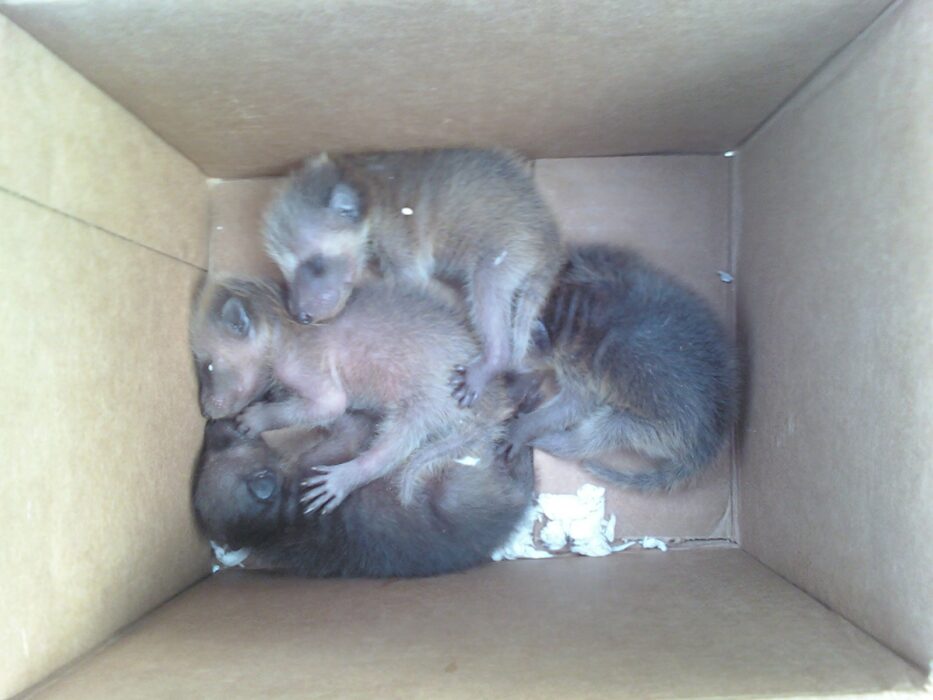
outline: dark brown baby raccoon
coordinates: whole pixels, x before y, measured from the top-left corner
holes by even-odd
[[[382,477],[356,490],[329,516],[301,512],[301,475],[318,466],[351,461],[373,436],[378,422],[362,414],[348,413],[333,423],[324,437],[309,438],[306,448],[291,456],[277,454],[260,438],[243,436],[231,419],[208,422],[196,472],[193,502],[199,527],[210,539],[235,549],[250,547],[250,555],[265,567],[315,577],[396,577],[429,576],[460,570],[488,561],[492,552],[504,544],[531,503],[534,483],[530,450],[523,450],[509,463],[497,455],[490,435],[466,445],[463,455],[472,458],[470,466],[450,461],[430,471],[407,506],[400,503],[398,481],[391,476]]]
[[[714,459],[733,423],[736,412],[738,381],[736,351],[711,309],[703,300],[668,276],[653,268],[631,251],[596,245],[573,248],[542,317],[546,335],[535,354],[542,377],[553,379],[558,392],[543,403],[533,395],[540,388],[526,376],[515,381],[512,391],[525,395],[527,404],[541,404],[512,423],[510,443],[517,446],[531,445],[559,457],[580,461],[587,470],[612,483],[644,490],[666,488],[691,476]],[[654,461],[654,470],[625,474],[598,461],[601,456],[616,450],[630,450]]]
[[[442,300],[421,291],[379,280],[362,285],[354,293],[341,314],[326,323],[303,325],[294,322],[283,308],[280,289],[268,282],[238,279],[210,279],[200,293],[192,313],[191,345],[198,372],[202,413],[212,419],[235,416],[241,430],[250,437],[275,428],[326,426],[349,410],[372,411],[382,416],[377,436],[366,451],[341,465],[324,467],[306,479],[308,507],[332,510],[353,490],[396,469],[422,444],[448,445],[453,452],[478,435],[497,436],[511,410],[501,381],[494,382],[478,403],[464,412],[449,398],[446,382],[451,364],[463,363],[479,349],[468,328]],[[274,400],[259,400],[275,390]],[[418,480],[412,476],[405,482],[412,485]],[[438,460],[450,456],[440,451]]]
[[[423,287],[434,277],[465,289],[473,326],[482,339],[482,353],[457,367],[452,380],[454,395],[464,407],[476,400],[491,379],[510,367],[520,367],[527,351],[532,325],[540,312],[563,260],[557,225],[536,189],[526,164],[508,152],[476,149],[450,149],[309,158],[266,212],[264,231],[267,251],[280,268],[288,286],[288,311],[303,324],[331,319],[341,311],[371,261],[386,277]]]

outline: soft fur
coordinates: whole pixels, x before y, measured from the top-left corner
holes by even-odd
[[[369,449],[348,462],[309,476],[306,484],[311,505],[332,509],[354,489],[401,466],[413,451],[429,440],[447,439],[451,450],[481,434],[496,440],[511,410],[501,381],[496,381],[477,404],[464,411],[449,396],[447,385],[450,365],[466,362],[477,350],[477,344],[457,312],[437,297],[399,282],[373,281],[357,288],[341,314],[327,323],[301,325],[291,320],[283,308],[279,289],[265,282],[231,279],[209,280],[196,303],[192,319],[191,344],[201,383],[201,410],[212,419],[235,416],[242,432],[253,437],[267,430],[296,426],[326,426],[349,410],[370,410],[383,416],[377,435]],[[406,499],[418,476],[410,473],[403,495]],[[271,390],[276,390],[275,401],[259,400]]]
[[[349,413],[334,424],[325,436],[311,436],[303,450],[288,459],[276,453],[262,439],[244,437],[230,420],[209,422],[195,476],[194,507],[201,530],[212,539],[233,548],[251,547],[251,558],[270,568],[315,577],[398,577],[429,576],[460,570],[488,561],[492,551],[505,542],[532,501],[533,475],[530,450],[520,451],[510,463],[496,456],[492,441],[485,437],[467,446],[462,456],[479,456],[480,462],[473,466],[450,462],[435,470],[418,487],[409,506],[400,504],[397,480],[386,476],[358,489],[330,515],[302,514],[300,481],[305,472],[318,464],[336,464],[350,459],[370,441],[376,421],[364,415]]]
[[[508,367],[520,367],[528,349],[532,324],[541,310],[563,260],[557,225],[536,189],[526,162],[502,150],[448,149],[310,158],[267,211],[264,232],[268,254],[280,267],[287,282],[289,310],[302,322],[322,321],[338,315],[371,261],[386,277],[424,288],[434,277],[464,289],[473,325],[482,340],[482,355],[463,364],[453,391],[463,406],[474,402],[490,380]]]
[[[573,249],[542,317],[548,335],[539,352],[540,376],[554,375],[559,389],[555,397],[514,421],[511,440],[513,445],[532,445],[559,457],[581,461],[584,467],[609,482],[639,489],[663,489],[692,476],[715,458],[735,418],[737,390],[736,351],[708,304],[667,275],[653,268],[633,252],[604,246],[584,246]],[[622,473],[605,465],[599,457],[619,449],[632,451],[654,461],[655,469],[637,473]],[[533,396],[536,389],[522,386],[524,392]]]

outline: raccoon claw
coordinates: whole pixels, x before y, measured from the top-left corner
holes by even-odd
[[[321,466],[314,467],[313,470],[320,473],[302,480],[301,485],[306,491],[299,500],[304,506],[304,514],[310,514],[320,509],[324,515],[333,512],[358,485],[352,465]]]
[[[514,439],[515,438],[507,438],[498,448],[498,453],[508,461],[515,459],[523,449],[530,447],[530,445],[527,441]]]
[[[468,408],[473,405],[484,389],[489,380],[489,378],[480,366],[472,365],[468,366],[456,365],[450,383],[453,387],[452,395],[461,408]]]
[[[458,385],[451,394],[457,401],[461,408],[468,408],[474,403],[477,397],[477,393],[475,391],[471,391],[464,385]]]
[[[523,449],[531,446],[534,441],[528,431],[526,426],[523,426],[523,422],[520,418],[512,421],[507,434],[500,448],[500,453],[508,460],[512,459]]]
[[[303,511],[305,515],[309,515],[320,509],[323,514],[329,514],[332,507],[337,507],[331,505],[321,508],[332,500],[332,497],[326,493],[322,493],[318,494],[314,497],[310,497],[319,490],[313,490],[305,497],[311,499],[306,503]]]

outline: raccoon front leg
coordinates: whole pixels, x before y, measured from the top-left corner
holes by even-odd
[[[580,460],[599,457],[615,450],[630,450],[652,460],[679,458],[683,450],[676,449],[682,444],[663,424],[644,420],[622,411],[603,407],[566,429],[540,434],[531,440],[531,445],[561,459]]]
[[[509,436],[506,443],[505,450],[510,454],[527,445],[533,444],[534,440],[544,434],[566,429],[580,419],[586,411],[586,403],[573,393],[563,390],[550,400],[532,412],[518,416],[511,423],[509,427]]]
[[[493,261],[482,266],[477,270],[468,288],[473,325],[482,339],[483,349],[482,355],[466,365],[456,367],[452,383],[454,387],[452,394],[462,408],[469,407],[476,401],[491,380],[508,368],[511,351],[512,304],[518,282],[504,264],[500,270]]]
[[[319,402],[298,397],[294,397],[281,401],[259,401],[246,407],[236,418],[237,428],[248,437],[257,437],[268,430],[298,426],[314,428],[320,425],[327,425],[343,415],[344,409],[337,405],[323,405]]]
[[[324,513],[330,513],[340,505],[348,495],[360,487],[388,474],[406,459],[423,443],[425,436],[423,425],[414,417],[403,414],[396,415],[388,414],[380,426],[380,430],[369,449],[350,461],[331,466],[322,465],[314,468],[319,474],[307,478],[301,482],[303,488],[307,489],[300,501],[305,504],[305,514],[322,508]]]

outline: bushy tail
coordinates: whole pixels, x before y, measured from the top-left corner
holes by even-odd
[[[667,461],[658,462],[656,469],[643,472],[623,472],[605,465],[595,460],[587,459],[581,461],[581,465],[588,471],[599,478],[614,485],[643,492],[660,491],[667,491],[680,482],[685,481],[693,477],[697,471],[696,466],[687,466]]]

